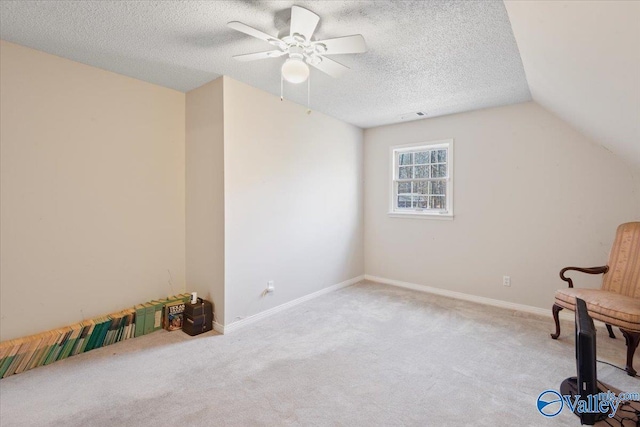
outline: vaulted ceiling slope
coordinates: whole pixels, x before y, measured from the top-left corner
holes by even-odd
[[[533,99],[586,135],[635,166],[640,168],[640,2],[634,1],[506,1],[506,6],[519,49]]]
[[[322,18],[314,37],[322,39],[360,33],[366,40],[370,51],[356,55],[340,55],[332,57],[352,69],[346,76],[336,80],[312,69],[311,79],[311,108],[361,127],[368,127],[397,122],[408,112],[423,111],[429,117],[527,101],[531,99],[520,57],[503,2],[499,0],[390,1],[82,1],[0,1],[0,37],[6,40],[115,72],[187,92],[223,74],[279,96],[280,86],[279,70],[284,58],[274,58],[248,63],[233,61],[233,55],[270,50],[273,46],[228,28],[226,22],[238,20],[274,36],[289,30],[290,7],[294,4],[311,9]],[[302,104],[307,102],[306,85],[285,87],[285,97]]]

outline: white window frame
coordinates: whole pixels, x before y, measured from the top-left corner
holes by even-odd
[[[391,173],[390,185],[389,210],[388,214],[390,217],[407,218],[440,219],[453,220],[453,180],[454,172],[453,157],[454,139],[441,140],[401,145],[390,147]],[[425,150],[433,150],[440,148],[447,148],[447,175],[444,179],[446,182],[446,208],[442,210],[434,210],[414,208],[397,208],[397,202],[398,197],[397,190],[399,159],[399,154],[407,152],[413,152]]]

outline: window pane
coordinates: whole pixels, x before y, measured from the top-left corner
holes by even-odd
[[[392,180],[392,189],[391,193],[393,210],[400,213],[425,214],[447,213],[449,192],[452,191],[451,172],[449,162],[453,157],[453,147],[448,140],[393,148],[391,161],[395,170],[395,175]]]
[[[413,182],[413,193],[420,194],[428,194],[428,192],[429,182],[426,182],[423,181],[419,182]]]
[[[399,165],[409,165],[413,163],[412,158],[413,160],[413,153],[400,153],[399,156]]]
[[[414,169],[410,166],[405,166],[403,167],[399,167],[399,179],[408,179],[413,178],[412,173],[412,169]]]
[[[418,164],[425,164],[429,163],[429,151],[424,151],[426,152],[416,152],[414,156],[415,162],[413,163]]]
[[[441,163],[443,162],[447,162],[447,150],[438,150],[437,155],[437,161]]]
[[[398,184],[398,193],[400,194],[407,193],[411,193],[411,183],[409,182],[403,182]]]
[[[445,164],[441,164],[437,165],[431,165],[431,177],[435,178],[446,177],[447,169],[447,165]]]
[[[428,197],[426,196],[416,196],[418,197],[414,197],[413,204],[413,208],[425,209],[429,206],[427,205],[428,201]]]
[[[414,177],[417,178],[429,178],[429,167],[430,166],[427,165],[423,166],[415,166],[414,169]]]
[[[446,185],[445,181],[431,181],[433,182],[429,182],[430,186],[430,190],[429,194],[439,195],[443,195],[446,194]]]
[[[446,207],[446,198],[443,196],[429,196],[429,200],[431,208],[434,209],[445,209]]]
[[[398,208],[410,208],[411,206],[411,196],[398,196]]]

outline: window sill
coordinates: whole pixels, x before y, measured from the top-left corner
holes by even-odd
[[[428,213],[420,213],[406,212],[408,213],[400,212],[388,212],[388,216],[392,218],[404,218],[419,219],[442,220],[453,220],[453,214]]]

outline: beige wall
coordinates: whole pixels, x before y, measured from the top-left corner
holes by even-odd
[[[558,278],[559,269],[567,265],[590,266],[605,265],[617,224],[640,219],[640,199],[638,172],[622,160],[589,140],[534,102],[370,129],[365,132],[365,267],[367,274],[380,277],[550,309],[555,289],[564,285]],[[455,193],[453,221],[398,218],[390,218],[387,214],[389,205],[390,145],[455,138]],[[598,281],[580,276],[581,285],[598,286]],[[511,288],[502,286],[502,275],[511,275]]]
[[[279,98],[224,76],[225,168],[225,325],[363,274],[363,221],[362,130],[316,112],[307,115],[304,107],[287,101],[281,102]],[[262,295],[268,280],[275,280],[275,293]]]
[[[181,93],[9,43],[0,42],[0,120],[1,190],[0,339],[4,340],[64,325],[182,290],[185,283],[185,95]]]
[[[219,78],[186,94],[186,266],[186,274],[190,289],[197,291],[200,295],[213,302],[216,321],[222,324],[224,316],[224,149],[223,79]]]
[[[565,265],[599,265],[605,263],[617,223],[640,219],[640,172],[578,133],[534,102],[371,129],[363,133],[360,129],[292,103],[225,77],[184,94],[8,43],[0,43],[1,264],[0,277],[0,341],[41,331],[184,290],[186,277],[192,289],[215,302],[218,322],[226,325],[363,274],[376,276],[546,308],[560,283],[556,272]],[[455,138],[455,219],[451,221],[388,218],[389,146],[447,138]],[[267,280],[275,280],[275,293],[263,295]],[[502,275],[512,276],[512,288],[502,287]],[[597,280],[584,278],[582,284],[598,286]]]

